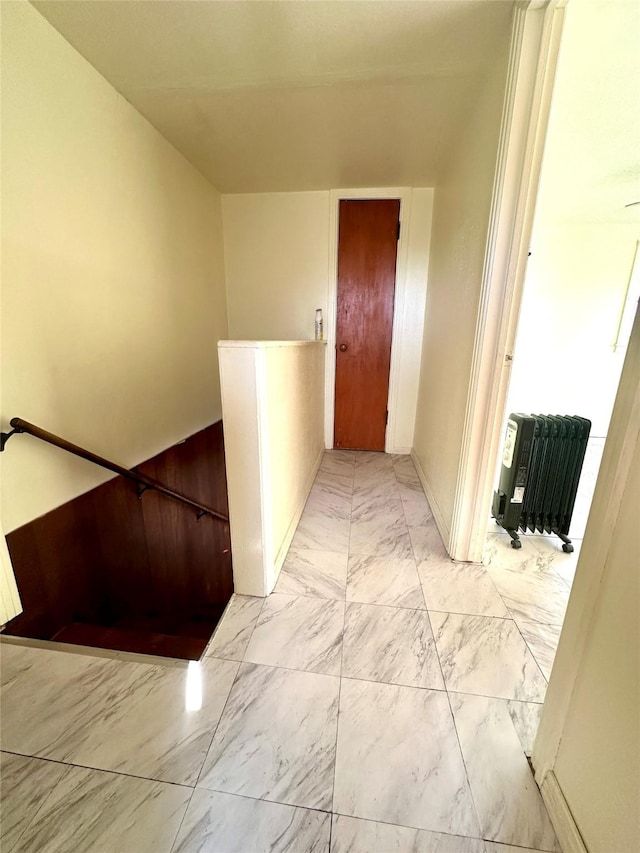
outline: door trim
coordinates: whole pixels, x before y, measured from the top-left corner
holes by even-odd
[[[481,562],[505,411],[513,350],[521,301],[538,186],[565,9],[567,0],[529,0],[515,7],[508,72],[479,305],[474,350],[448,552],[454,560]]]
[[[388,188],[344,189],[330,190],[329,232],[329,268],[326,324],[327,356],[325,380],[325,445],[328,450],[334,447],[334,423],[335,401],[337,286],[339,206],[340,200],[353,200],[400,199],[400,238],[398,242],[391,350],[388,403],[389,418],[385,438],[385,452],[410,452],[411,448],[397,448],[395,441],[397,414],[400,361],[401,325],[406,300],[411,194],[411,188],[405,187]]]

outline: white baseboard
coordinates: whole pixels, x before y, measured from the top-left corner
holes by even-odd
[[[440,508],[414,449],[412,447],[410,455],[413,461],[424,491],[438,529],[446,549],[449,553],[449,548],[451,536],[450,530],[448,525],[445,521]]]
[[[396,455],[411,455],[412,447],[394,447],[385,452],[387,452]]]
[[[556,777],[553,771],[548,771],[540,788],[542,796],[562,849],[564,853],[588,853],[587,849]]]
[[[306,503],[308,497],[318,472],[325,451],[322,447],[314,463],[310,477],[307,482],[304,492],[304,496],[296,509],[285,535],[281,543],[274,561],[274,567],[273,576],[274,578],[273,587],[267,594],[271,593],[276,584],[283,564],[294,536]]]

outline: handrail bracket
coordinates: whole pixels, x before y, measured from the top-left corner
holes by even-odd
[[[21,429],[16,427],[7,433],[3,432],[0,433],[0,452],[4,451],[6,443],[7,443],[10,437],[17,433],[21,433],[25,432]]]

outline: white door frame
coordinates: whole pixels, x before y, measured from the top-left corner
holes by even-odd
[[[448,553],[456,560],[480,562],[485,539],[509,382],[513,349],[520,307],[545,139],[565,8],[567,0],[528,0],[517,5],[514,14],[508,72],[489,227],[462,444]]]
[[[407,270],[411,197],[411,187],[387,187],[383,188],[363,188],[331,190],[330,195],[329,232],[329,269],[326,326],[327,352],[325,388],[325,445],[327,449],[333,449],[334,435],[336,353],[337,286],[337,273],[339,226],[339,205],[341,200],[356,199],[368,200],[385,199],[400,199],[400,234],[397,251],[394,305],[388,399],[387,407],[389,415],[385,439],[385,452],[390,452],[396,446],[395,435],[397,416],[400,358],[400,325],[404,314],[407,286]]]

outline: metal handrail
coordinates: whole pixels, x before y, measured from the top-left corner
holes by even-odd
[[[6,433],[0,433],[0,451],[4,450],[7,441],[13,434],[26,433],[135,482],[138,486],[138,497],[142,497],[143,493],[148,490],[155,490],[173,499],[188,505],[197,510],[197,520],[205,515],[209,515],[227,523],[229,520],[227,516],[205,505],[169,488],[162,483],[130,469],[125,468],[92,452],[70,442],[20,418],[15,417],[10,422],[13,431]]]

